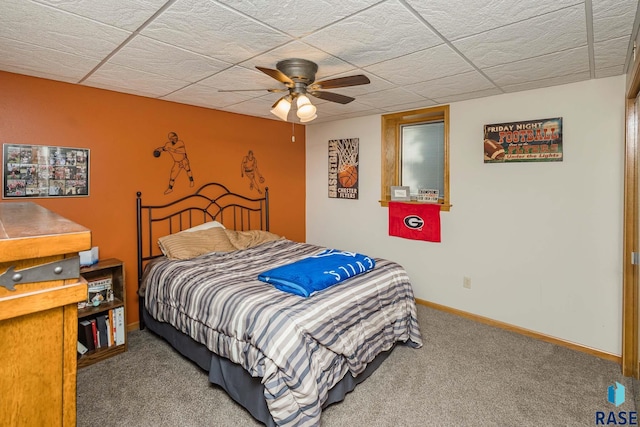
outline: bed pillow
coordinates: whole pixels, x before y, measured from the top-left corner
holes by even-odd
[[[238,231],[226,229],[224,230],[233,246],[237,249],[245,249],[256,246],[263,243],[275,240],[283,239],[284,237],[278,235],[267,231],[259,230]]]
[[[206,222],[202,224],[183,230],[183,232],[193,232],[197,231],[204,230],[211,228],[219,227],[225,229],[224,225],[217,221],[209,221],[211,222]]]
[[[230,241],[225,232],[225,229],[220,227],[207,228],[209,229],[187,232],[182,232],[162,237],[158,239],[158,244],[164,255],[168,258],[174,260],[181,260],[193,258],[211,252],[229,252],[237,249]]]

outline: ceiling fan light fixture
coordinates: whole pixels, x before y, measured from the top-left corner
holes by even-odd
[[[297,114],[298,117],[302,120],[308,119],[308,118],[317,116],[316,115],[316,107],[310,104],[308,104],[298,109]]]
[[[271,113],[275,115],[283,121],[287,121],[288,114],[291,108],[291,103],[286,97],[282,97],[270,111]]]
[[[299,95],[297,98],[297,116],[304,122],[310,121],[317,117],[316,113],[317,109],[314,105],[312,105],[308,97],[304,95]]]
[[[326,80],[316,81],[315,77],[319,67],[314,62],[299,58],[289,58],[277,62],[275,69],[256,66],[257,69],[286,86],[284,87],[267,89],[269,93],[280,92],[289,92],[286,96],[279,99],[272,107],[270,112],[286,122],[294,99],[296,103],[296,114],[302,123],[309,122],[317,118],[317,109],[308,98],[307,94],[324,100],[341,104],[347,104],[355,100],[355,98],[337,93],[324,91],[320,89],[330,89],[360,85],[369,84],[370,80],[364,75],[356,75],[334,78]],[[234,91],[249,90],[247,89],[237,89]],[[218,90],[226,92],[235,90]]]

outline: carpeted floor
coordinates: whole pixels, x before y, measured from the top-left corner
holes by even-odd
[[[597,412],[636,411],[633,380],[622,376],[619,364],[418,305],[418,314],[425,346],[417,350],[400,345],[374,374],[339,403],[330,406],[323,411],[322,425],[328,427],[384,426],[594,426]],[[78,410],[77,423],[78,427],[137,426],[204,426],[228,427],[260,425],[220,389],[208,383],[206,373],[173,350],[166,342],[147,331],[129,332],[129,351],[78,371]],[[617,381],[626,388],[626,401],[617,408],[607,401],[607,389]]]

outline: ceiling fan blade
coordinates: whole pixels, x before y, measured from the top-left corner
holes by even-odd
[[[355,98],[335,93],[330,92],[312,91],[307,92],[312,96],[329,101],[336,102],[342,104],[346,104],[351,102],[355,100]]]
[[[286,88],[276,89],[267,89],[261,88],[263,89],[235,89],[223,90],[219,89],[218,92],[232,92],[253,91],[267,91],[271,93],[275,93],[286,92],[290,90]]]
[[[370,80],[364,75],[355,75],[351,76],[325,80],[316,82],[311,85],[313,89],[329,89],[361,85],[370,83]]]
[[[280,71],[275,69],[272,69],[256,66],[256,68],[264,73],[277,80],[285,84],[289,85],[293,85],[294,83],[290,78]]]

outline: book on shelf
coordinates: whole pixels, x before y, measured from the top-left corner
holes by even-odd
[[[112,338],[112,332],[111,319],[109,314],[107,312],[104,317],[105,322],[106,334],[106,347],[110,347],[114,344]]]
[[[88,348],[82,343],[78,340],[77,343],[77,348],[78,358],[83,355],[88,351]]]
[[[90,351],[95,349],[92,329],[91,322],[87,320],[83,320],[79,322],[78,329],[78,340]]]
[[[106,315],[102,314],[96,317],[98,332],[99,339],[98,342],[98,347],[101,348],[108,347],[107,327],[107,323]]]
[[[94,349],[100,348],[99,343],[99,338],[97,326],[96,319],[92,319],[90,320],[92,331],[92,337],[94,345]]]
[[[126,332],[125,328],[124,307],[121,306],[114,309],[115,322],[114,323],[116,331],[115,332],[115,345],[121,345],[125,343],[125,336]]]
[[[107,328],[109,337],[109,346],[115,345],[115,334],[114,313],[113,309],[109,309],[108,314]]]

